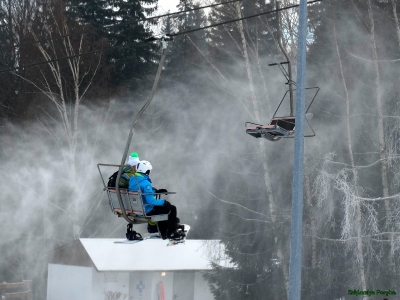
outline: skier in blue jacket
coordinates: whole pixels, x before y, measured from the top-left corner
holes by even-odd
[[[143,193],[142,198],[146,215],[168,214],[168,221],[159,221],[158,225],[162,238],[179,239],[183,238],[185,235],[183,231],[178,230],[178,226],[177,211],[176,207],[166,200],[160,199],[156,199],[153,189],[151,180],[149,176],[152,166],[150,162],[146,161],[140,161],[137,165],[137,172],[130,178],[129,189],[131,191],[138,191],[138,183],[140,188],[141,193]]]

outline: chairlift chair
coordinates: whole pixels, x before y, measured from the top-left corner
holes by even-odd
[[[271,141],[277,141],[284,137],[293,137],[295,129],[295,117],[289,117],[273,117],[268,125],[262,125],[254,123],[248,122],[247,121],[245,125],[246,129],[246,133],[257,138],[265,138]],[[249,124],[254,126],[248,126]]]
[[[292,86],[297,84],[291,79],[291,72],[286,70],[282,65],[287,64],[290,71],[290,62],[282,62],[278,63],[270,64],[270,66],[278,65],[278,66],[287,80],[286,84],[290,85],[289,86],[289,90],[287,90],[279,104],[271,120],[267,125],[263,125],[250,122],[246,122],[245,125],[246,133],[254,137],[259,138],[264,138],[270,141],[277,141],[283,138],[293,138],[295,134],[295,117],[293,114],[293,91],[295,91]],[[290,116],[276,116],[277,113],[288,93],[290,97]],[[309,109],[313,103],[319,90],[319,87],[310,87],[305,90],[316,90],[316,91],[305,113],[307,114]],[[312,131],[312,135],[305,135],[305,137],[311,137],[315,136],[315,133],[309,122],[307,118],[305,118],[308,124]]]
[[[106,191],[110,207],[112,212],[119,217],[123,217],[123,210],[129,219],[131,224],[141,224],[150,222],[155,222],[168,220],[168,214],[154,215],[148,216],[145,212],[145,206],[147,206],[143,204],[142,196],[151,194],[158,198],[162,195],[175,194],[177,192],[149,193],[142,193],[140,189],[136,192],[132,192],[126,189],[119,188],[119,190],[122,200],[122,206],[118,199],[116,187],[109,187],[107,186],[100,168],[100,166],[115,167],[120,167],[119,165],[107,164],[98,164],[97,166],[104,186],[103,190]]]

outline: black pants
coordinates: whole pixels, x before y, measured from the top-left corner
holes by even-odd
[[[171,203],[166,203],[166,205],[160,206],[154,206],[153,208],[147,215],[152,216],[150,215],[168,214],[168,220],[166,221],[159,221],[158,224],[159,230],[162,237],[165,238],[167,237],[167,233],[170,234],[174,232],[177,228],[177,210],[175,206],[170,204]]]

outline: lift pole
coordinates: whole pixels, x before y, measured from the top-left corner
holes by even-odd
[[[299,22],[298,33],[298,46],[297,69],[297,82],[296,105],[295,124],[294,159],[293,181],[292,192],[292,208],[291,231],[290,260],[289,289],[289,300],[301,300],[302,245],[302,227],[303,205],[303,188],[304,166],[304,129],[305,107],[305,91],[306,69],[306,45],[307,23],[307,0],[300,0]]]

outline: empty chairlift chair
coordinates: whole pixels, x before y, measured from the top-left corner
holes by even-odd
[[[270,64],[270,66],[278,66],[281,71],[287,80],[287,85],[289,85],[289,90],[287,90],[279,104],[271,120],[267,125],[263,125],[250,122],[245,122],[245,127],[246,133],[256,138],[264,138],[270,141],[277,141],[283,138],[293,138],[295,134],[295,124],[294,107],[293,94],[296,89],[292,88],[297,84],[291,79],[291,72],[290,61],[285,62]],[[277,117],[276,115],[288,93],[289,93],[289,100],[290,116]],[[308,111],[314,101],[319,90],[319,87],[311,87],[304,90],[316,90],[316,91],[310,103],[305,112],[306,116],[312,114],[308,114]],[[305,135],[305,137],[312,137],[316,135],[306,117],[305,119],[313,133],[309,135]],[[288,70],[284,69],[284,65],[288,65]]]
[[[276,117],[272,118],[272,119],[268,125],[262,125],[249,122],[246,122],[245,126],[246,128],[246,133],[254,137],[259,138],[265,138],[271,141],[277,141],[284,137],[291,137],[294,135],[295,127],[295,116],[290,116],[288,117]]]
[[[245,122],[245,127],[246,133],[254,137],[259,138],[264,138],[270,141],[277,141],[283,138],[293,138],[295,135],[295,122],[296,124],[295,116],[289,116],[277,117],[276,115],[282,103],[286,96],[289,91],[287,91],[281,101],[271,120],[267,125],[263,125],[250,122]],[[313,116],[308,111],[314,101],[319,90],[319,87],[312,87],[310,88],[306,88],[306,90],[316,90],[316,91],[306,111],[305,119],[308,125],[312,132],[312,134],[305,135],[305,137],[312,137],[316,135],[308,120],[309,116]]]

